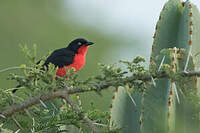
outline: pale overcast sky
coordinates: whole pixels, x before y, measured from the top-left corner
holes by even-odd
[[[155,26],[158,19],[161,11],[163,7],[167,0],[82,0],[80,1],[76,0],[71,1],[65,1],[68,2],[62,6],[67,6],[67,8],[71,8],[75,17],[87,26],[91,27],[103,32],[103,34],[106,34],[119,37],[123,39],[123,41],[130,40],[134,38],[138,38],[141,44],[145,44],[146,45],[138,48],[140,52],[143,51],[144,56],[149,56],[151,47],[153,40],[153,35],[155,30]],[[191,2],[195,4],[200,10],[200,0],[191,0]],[[128,54],[127,49],[119,49]],[[127,55],[131,57],[133,55]],[[131,43],[127,41],[126,43]]]
[[[104,30],[104,28],[102,28],[102,24],[106,29],[116,32],[117,31],[113,31],[113,29],[119,30],[134,29],[138,31],[139,32],[138,34],[142,33],[143,34],[149,34],[149,32],[153,34],[155,25],[158,19],[160,12],[161,11],[164,4],[168,0],[84,0],[80,1],[74,0],[66,2],[71,5],[70,6],[74,12],[74,16],[75,15],[88,25],[96,28],[100,30]],[[191,0],[191,2],[198,6],[199,9],[200,7],[200,0]]]

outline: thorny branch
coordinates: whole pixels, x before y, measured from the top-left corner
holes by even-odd
[[[27,101],[12,105],[5,110],[6,111],[0,112],[0,121],[1,119],[5,119],[8,117],[13,115],[14,113],[22,111],[29,108],[30,107],[34,105],[39,104],[41,100],[44,101],[49,101],[58,98],[66,99],[66,96],[69,95],[77,93],[81,93],[91,91],[96,91],[96,89],[90,89],[92,90],[77,88],[73,88],[75,89],[65,90],[59,90],[45,94],[43,94],[40,96],[31,97],[28,101],[27,99]],[[162,73],[158,75],[145,75],[141,77],[135,77],[133,76],[126,78],[123,79],[122,82],[132,82],[135,80],[137,80],[148,81],[152,79],[151,76],[153,76],[153,78],[169,78],[170,76],[165,73]],[[191,72],[180,72],[179,74],[184,77],[190,77],[195,76],[200,77],[200,71],[195,71]],[[100,82],[98,85],[99,90],[102,90],[107,88],[110,86],[112,86],[116,84],[113,82]]]

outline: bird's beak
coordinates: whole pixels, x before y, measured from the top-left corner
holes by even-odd
[[[95,43],[92,42],[87,42],[86,45],[91,45]]]

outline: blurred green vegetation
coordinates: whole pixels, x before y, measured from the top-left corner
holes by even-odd
[[[18,66],[21,64],[27,63],[24,56],[20,50],[18,44],[26,44],[30,47],[34,44],[38,44],[38,59],[44,55],[48,54],[48,52],[58,48],[66,47],[69,42],[75,38],[82,37],[94,42],[96,43],[89,50],[87,55],[87,59],[85,67],[79,71],[80,75],[80,78],[85,78],[94,75],[98,73],[97,68],[98,70],[97,62],[109,63],[113,63],[117,59],[124,59],[127,57],[119,57],[124,53],[120,53],[120,49],[124,47],[128,47],[125,49],[132,49],[133,53],[132,57],[134,57],[134,49],[136,50],[135,46],[127,44],[127,42],[132,44],[134,43],[138,43],[134,37],[124,43],[124,40],[118,36],[113,37],[91,28],[81,23],[81,17],[78,21],[76,17],[73,16],[73,13],[67,5],[65,6],[62,4],[68,4],[62,0],[58,1],[48,0],[38,1],[40,0],[29,0],[31,1],[23,0],[18,1],[6,0],[2,0],[0,3],[0,69],[2,69],[13,66]],[[108,109],[112,93],[111,91],[104,91],[102,97],[98,96],[95,94],[86,95],[82,96],[84,99],[83,103],[90,104],[90,102],[94,102],[94,106],[97,106],[103,110]],[[13,70],[0,73],[0,88],[16,87],[16,83],[7,80],[8,74],[13,72],[16,73],[21,70]],[[63,17],[63,9],[65,13]],[[65,17],[65,21],[61,18]],[[90,98],[89,103],[88,101],[88,97]]]

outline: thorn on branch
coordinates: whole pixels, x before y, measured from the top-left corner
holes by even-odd
[[[5,119],[7,118],[2,114],[0,114],[0,118],[1,117]]]
[[[151,77],[152,82],[154,86],[155,87],[156,87],[156,83],[152,75]]]
[[[104,127],[108,127],[109,126],[104,124],[98,123],[92,123],[95,125]]]
[[[136,106],[136,102],[135,101],[131,95],[129,91],[128,93],[128,91],[125,87],[125,89],[129,97],[135,106]]]
[[[189,48],[189,50],[186,62],[184,69],[184,72],[186,72],[188,66],[191,53],[192,47],[191,45]]]
[[[165,57],[164,55],[159,66],[158,71],[159,72],[164,62],[165,58]]]
[[[178,103],[180,104],[179,96],[178,93],[175,82],[173,82],[172,85],[173,88],[172,89],[174,88],[175,93]]]
[[[18,130],[14,132],[16,133],[20,133],[18,132],[22,129],[18,129]]]
[[[45,103],[41,100],[39,100],[43,107],[47,109],[48,108]]]

